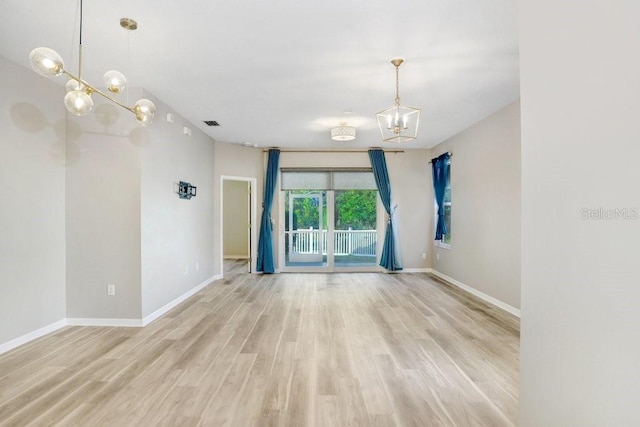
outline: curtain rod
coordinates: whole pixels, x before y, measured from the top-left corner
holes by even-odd
[[[332,149],[322,150],[318,149],[312,150],[290,149],[280,149],[279,148],[280,152],[297,153],[367,153],[369,149],[355,150],[338,150]],[[404,153],[404,150],[382,150],[386,153]],[[270,149],[263,149],[263,152],[268,152]]]
[[[453,153],[452,152],[448,152],[446,153],[450,156],[448,157],[452,157],[453,155]],[[433,162],[429,161],[428,164],[430,164]]]

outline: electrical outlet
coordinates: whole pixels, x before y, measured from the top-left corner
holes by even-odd
[[[186,275],[189,273],[189,269],[188,266],[185,266],[183,272],[184,275]]]
[[[195,267],[198,272],[199,269],[199,262],[196,262]]]
[[[107,295],[110,296],[115,296],[116,291],[115,284],[108,284],[107,287]]]
[[[438,253],[436,253],[436,260],[439,260],[440,258],[440,254]]]
[[[422,254],[422,259],[426,259],[427,258],[427,254],[425,253]]]

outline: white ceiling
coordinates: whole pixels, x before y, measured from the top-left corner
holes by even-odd
[[[404,149],[430,147],[450,137],[519,98],[518,40],[516,0],[326,0],[320,1],[278,0],[217,1],[209,0],[85,0],[84,5],[83,42],[83,79],[98,85],[104,72],[114,68],[124,73],[132,86],[143,86],[216,140],[262,146],[309,148],[340,148],[382,146],[374,113],[393,105],[395,94],[395,71],[389,60],[397,56],[406,59],[400,70],[401,104],[422,109],[418,140],[402,144]],[[77,72],[79,0],[1,0],[0,5],[0,54],[28,68],[28,52],[41,45],[60,52],[69,71]],[[359,130],[356,141],[341,143],[330,140],[330,129],[344,119]],[[134,17],[140,28],[130,33],[119,27],[120,17]],[[221,127],[207,127],[202,120],[217,120]]]

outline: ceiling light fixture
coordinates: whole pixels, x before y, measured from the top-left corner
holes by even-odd
[[[399,58],[390,60],[395,67],[396,73],[396,90],[395,105],[387,109],[376,114],[379,127],[383,141],[396,143],[409,141],[417,138],[417,134],[420,114],[420,109],[405,107],[400,105],[399,87],[399,67],[405,60]]]
[[[134,114],[138,122],[144,126],[148,126],[152,123],[156,108],[152,101],[145,99],[140,99],[132,106],[127,106],[83,80],[81,75],[82,63],[82,25],[83,21],[82,0],[80,2],[79,51],[78,76],[73,75],[64,68],[64,63],[60,55],[52,49],[41,47],[32,50],[29,57],[32,68],[41,75],[48,76],[58,76],[64,74],[70,78],[65,87],[67,91],[64,102],[68,111],[79,116],[87,115],[93,108],[92,94],[96,93]],[[123,74],[112,69],[104,74],[103,81],[108,90],[113,93],[121,93],[127,85],[127,80]],[[128,30],[133,30],[137,29],[137,23],[129,18],[122,18],[119,25]]]
[[[348,126],[346,122],[341,122],[339,126],[331,129],[331,139],[337,141],[342,142],[354,140],[356,137],[356,130],[354,127]]]

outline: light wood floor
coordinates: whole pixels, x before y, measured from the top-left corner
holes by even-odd
[[[433,425],[482,426],[516,425],[518,408],[519,322],[514,318],[424,274],[389,274],[367,273],[250,275],[243,273],[244,264],[232,262],[226,265],[225,279],[214,283],[146,328],[68,327],[0,356],[0,425],[219,426],[281,425],[286,426],[429,426]]]

